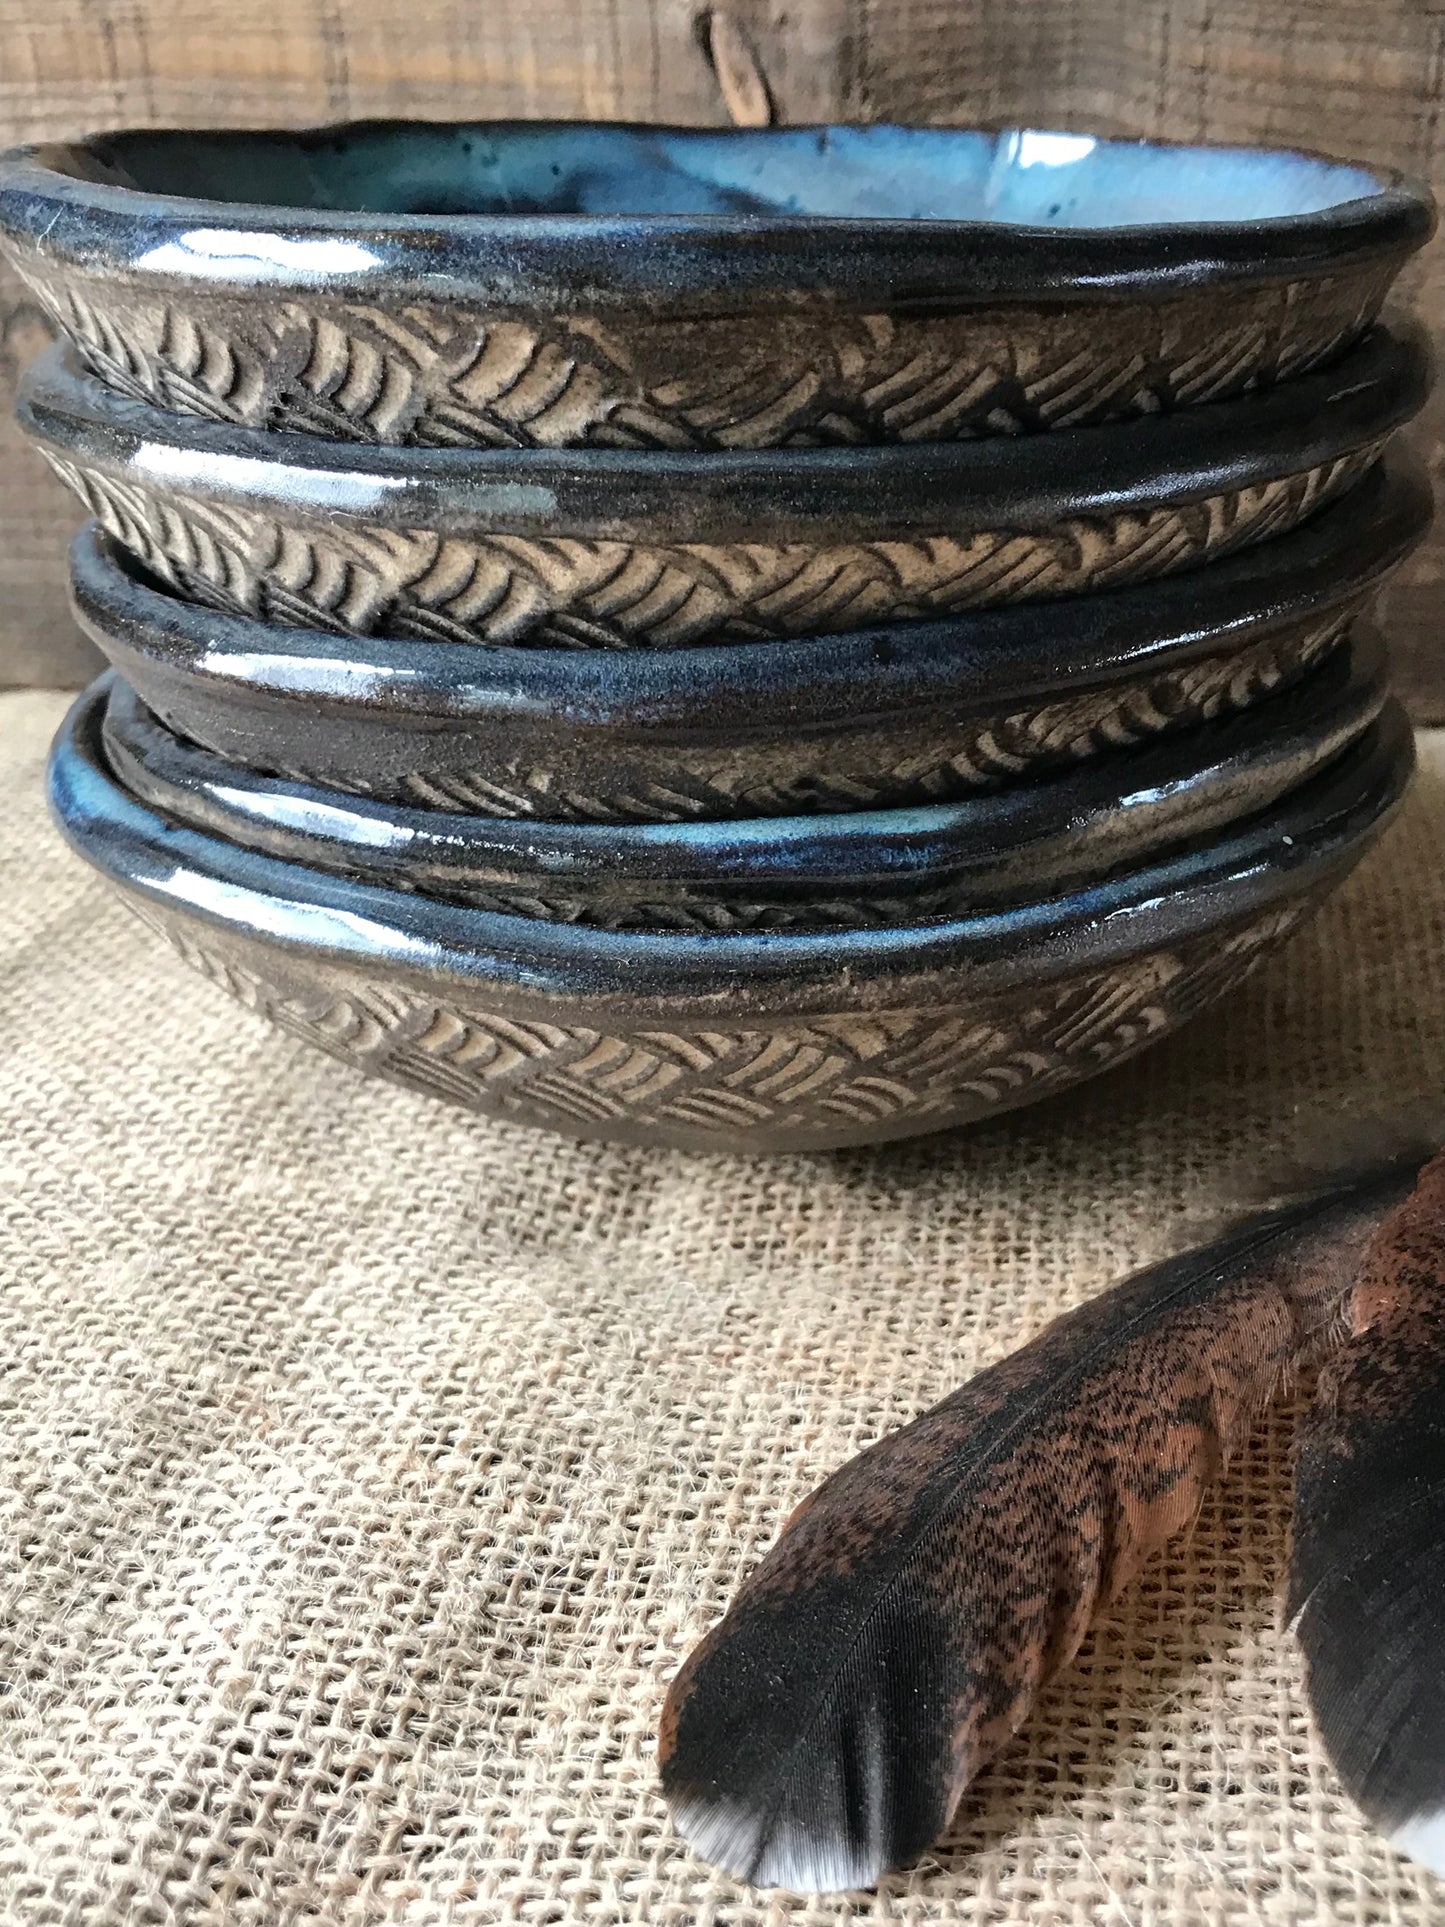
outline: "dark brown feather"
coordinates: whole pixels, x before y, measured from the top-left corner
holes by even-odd
[[[1197,1249],[1140,1273],[1046,1329],[1031,1343],[841,1469],[797,1509],[722,1621],[689,1657],[668,1694],[660,1739],[661,1776],[677,1827],[704,1857],[755,1883],[812,1892],[864,1887],[925,1849],[944,1831],[967,1785],[1023,1721],[1044,1678],[1074,1655],[1100,1602],[1130,1578],[1153,1549],[1193,1518],[1203,1488],[1287,1371],[1334,1327],[1374,1226],[1408,1191],[1426,1153],[1418,1148],[1338,1179],[1327,1192],[1251,1219]]]
[[[1320,1735],[1348,1794],[1399,1848],[1445,1874],[1445,1158],[1444,1154],[1426,1167],[1410,1197],[1386,1220],[1373,1241],[1349,1306],[1347,1339],[1325,1372],[1302,1432],[1296,1476],[1290,1603],[1306,1662],[1307,1690]]]

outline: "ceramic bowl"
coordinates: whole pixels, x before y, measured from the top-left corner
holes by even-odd
[[[125,790],[159,814],[249,848],[333,874],[487,910],[614,929],[779,930],[886,926],[1054,897],[1216,835],[1309,779],[1371,726],[1386,700],[1384,652],[1378,636],[1366,631],[1296,690],[1239,716],[1139,750],[1085,764],[1058,778],[954,803],[915,809],[668,825],[581,825],[492,820],[368,801],[282,779],[260,777],[175,739],[112,672],[105,680],[103,744],[108,765]]]
[[[1293,532],[1187,577],[1067,601],[786,643],[584,653],[367,639],[339,648],[334,637],[223,615],[157,591],[92,524],[72,547],[73,596],[81,623],[164,723],[183,737],[258,770],[398,802],[498,816],[578,821],[675,821],[907,806],[961,797],[1236,711],[1289,682],[1329,651],[1371,592],[1419,539],[1430,519],[1429,482],[1398,448],[1349,497]]]
[[[723,132],[585,124],[370,124],[306,134],[132,133],[11,153],[0,168],[0,229],[16,266],[95,370],[114,386],[174,410],[361,441],[512,446],[588,444],[673,449],[945,439],[1067,426],[1229,396],[1328,359],[1366,328],[1401,264],[1432,230],[1429,193],[1394,173],[1286,152],[1162,146],[1029,131],[822,127]]]
[[[26,371],[19,418],[94,514],[155,572],[189,596],[256,617],[347,633],[579,647],[684,646],[715,638],[768,640],[1100,589],[1187,569],[1292,528],[1363,477],[1390,433],[1419,408],[1428,390],[1429,360],[1420,334],[1377,331],[1333,368],[1248,398],[1159,419],[993,443],[701,454],[357,448],[313,437],[200,422],[118,396],[50,350]]]
[[[798,933],[609,932],[506,916],[326,876],[173,823],[131,798],[108,771],[101,741],[101,704],[93,693],[76,705],[55,746],[50,775],[51,806],[66,836],[189,961],[251,1007],[360,1068],[508,1119],[629,1141],[748,1151],[818,1148],[931,1132],[1040,1098],[1130,1057],[1235,986],[1352,867],[1400,802],[1412,766],[1413,738],[1397,705],[1321,776],[1208,846],[1045,903],[904,928]]]

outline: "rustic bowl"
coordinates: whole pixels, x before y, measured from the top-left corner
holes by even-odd
[[[897,925],[1052,898],[1218,835],[1314,776],[1372,724],[1386,700],[1385,657],[1378,635],[1366,631],[1296,689],[1244,714],[1134,751],[1084,764],[1053,780],[920,809],[662,825],[585,825],[500,821],[369,801],[247,771],[175,739],[113,673],[103,679],[105,761],[122,787],[157,814],[244,847],[336,875],[493,911],[615,929],[790,930]]]
[[[491,815],[589,821],[686,820],[904,806],[959,797],[1230,712],[1289,682],[1328,651],[1377,585],[1421,537],[1430,517],[1430,490],[1422,471],[1397,448],[1349,497],[1293,532],[1185,577],[1064,602],[786,643],[584,653],[367,639],[351,642],[199,609],[147,585],[111,540],[89,525],[72,547],[73,596],[81,623],[172,731],[256,769],[389,800]]]
[[[903,928],[800,934],[613,933],[484,912],[327,876],[174,824],[127,796],[104,765],[99,701],[93,693],[76,705],[56,744],[49,777],[52,808],[67,837],[187,959],[253,1008],[358,1067],[500,1116],[580,1134],[735,1151],[820,1148],[934,1131],[1040,1098],[1131,1056],[1233,987],[1352,867],[1400,802],[1413,762],[1412,734],[1397,705],[1321,776],[1210,846],[1046,904]]]
[[[773,639],[1117,586],[1195,566],[1293,527],[1362,478],[1390,433],[1419,408],[1429,388],[1429,359],[1420,334],[1376,331],[1333,368],[1249,397],[1159,419],[988,443],[716,453],[360,448],[299,434],[240,428],[175,415],[117,395],[49,350],[25,374],[20,421],[97,517],[154,571],[191,596],[253,616],[348,633],[587,647],[683,646],[714,638]]]
[[[582,444],[692,448],[945,439],[1092,422],[1229,396],[1328,359],[1368,326],[1401,264],[1432,231],[1429,192],[1392,172],[1267,150],[1171,147],[1029,131],[822,127],[722,132],[610,124],[370,124],[309,133],[132,133],[12,152],[0,168],[0,230],[22,275],[107,382],[166,407],[243,423],[367,441],[512,446]]]

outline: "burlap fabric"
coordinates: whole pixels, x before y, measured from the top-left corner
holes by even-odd
[[[1445,739],[1433,740],[1408,818],[1319,921],[1225,1007],[1132,1068],[1003,1125],[913,1147],[757,1163],[565,1144],[364,1082],[232,1005],[163,951],[46,829],[38,783],[60,700],[30,693],[0,700],[3,902],[0,1553],[0,1920],[91,1927],[378,1922],[745,1927],[861,1922],[1220,1927],[1235,1923],[1422,1923],[1443,1916],[1445,1889],[1387,1852],[1341,1801],[1306,1725],[1295,1649],[1278,1626],[1290,1415],[1275,1415],[1183,1545],[1114,1610],[934,1856],[872,1897],[815,1902],[752,1894],[696,1863],[672,1838],[653,1784],[652,1741],[663,1684],[795,1501],[832,1466],[1227,1201],[1227,1172],[1293,1147],[1309,1122],[1438,1091],[1445,1057]]]

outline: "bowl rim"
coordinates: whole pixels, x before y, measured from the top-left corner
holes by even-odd
[[[94,867],[151,905],[275,948],[436,986],[443,983],[505,997],[509,1007],[571,1013],[665,1007],[670,1017],[727,1015],[736,1023],[739,992],[767,990],[769,1018],[804,1009],[871,1008],[963,990],[988,993],[1108,967],[1212,931],[1225,932],[1282,903],[1323,888],[1352,866],[1399,806],[1414,768],[1414,733],[1397,701],[1388,702],[1379,721],[1323,774],[1202,852],[1171,859],[1051,901],[934,923],[821,933],[614,932],[466,908],[329,876],[173,824],[130,798],[109,773],[100,743],[100,706],[94,685],[73,704],[52,747],[46,787],[53,819],[72,847]]]
[[[161,285],[253,294],[260,287],[307,291],[339,299],[433,300],[581,312],[625,304],[665,288],[664,308],[735,313],[819,296],[847,305],[896,310],[926,300],[961,307],[1057,298],[1098,302],[1324,275],[1383,258],[1404,257],[1428,241],[1436,219],[1434,198],[1423,182],[1397,170],[1341,159],[1376,182],[1375,191],[1308,214],[1071,230],[1018,223],[795,216],[521,216],[341,214],[172,196],[80,178],[66,169],[93,164],[106,143],[130,135],[227,133],[306,141],[435,125],[564,132],[582,129],[678,139],[824,135],[836,122],[769,130],[688,127],[640,122],[542,121],[432,122],[369,120],[298,130],[133,129],[11,149],[0,156],[0,227],[14,247],[28,246],[73,270],[126,275]],[[1089,136],[1111,146],[1258,155],[1279,149]],[[1012,135],[1039,129],[963,127],[917,130],[876,122],[879,131]],[[338,247],[323,256],[304,242],[365,236],[365,247]],[[210,236],[210,249],[186,259],[186,234]],[[1283,150],[1310,163],[1332,158],[1296,146]],[[165,247],[164,266],[145,264]],[[258,249],[261,237],[283,245]]]
[[[1004,607],[807,638],[593,651],[364,636],[351,638],[214,611],[140,579],[116,539],[91,520],[78,529],[70,548],[70,600],[80,626],[119,666],[154,670],[273,708],[363,718],[380,726],[439,721],[554,735],[702,741],[725,731],[756,739],[917,715],[922,703],[948,702],[951,714],[989,714],[1001,702],[1102,688],[1233,648],[1304,618],[1357,603],[1417,546],[1430,526],[1434,500],[1421,458],[1398,442],[1353,491],[1292,531],[1224,557],[1204,570],[1053,601]]]
[[[178,415],[111,390],[57,341],[32,361],[21,380],[16,412],[24,431],[48,449],[101,474],[152,490],[266,514],[286,525],[350,525],[476,535],[483,533],[708,546],[732,540],[916,541],[940,525],[959,537],[975,530],[1045,528],[1067,519],[1178,505],[1316,469],[1380,441],[1418,411],[1429,393],[1434,361],[1422,326],[1377,326],[1336,364],[1246,396],[1139,422],[1112,423],[1026,436],[918,444],[728,451],[441,448],[358,444]]]
[[[1237,793],[1240,781],[1275,770],[1283,790],[1309,780],[1376,722],[1388,695],[1384,639],[1372,625],[1361,625],[1319,672],[1272,699],[1225,719],[1020,784],[950,802],[892,808],[656,823],[582,823],[486,817],[353,795],[313,782],[260,774],[175,737],[113,669],[97,681],[103,753],[117,783],[161,814],[252,849],[295,840],[292,862],[350,864],[379,880],[424,865],[439,883],[448,873],[521,889],[530,883],[573,888],[586,896],[728,892],[756,885],[795,897],[856,888],[884,891],[988,871],[1040,845],[1089,838],[1124,811],[1154,825],[1133,864],[1144,868],[1149,853],[1198,841],[1197,811]],[[1268,806],[1251,803],[1235,808],[1231,824]]]

